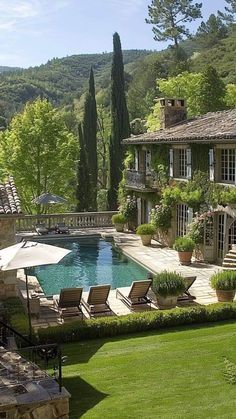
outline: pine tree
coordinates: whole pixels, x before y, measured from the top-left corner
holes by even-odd
[[[227,91],[223,82],[219,76],[215,68],[209,65],[202,74],[199,84],[199,96],[198,100],[199,106],[199,113],[204,114],[208,112],[215,112],[224,109],[224,104],[223,100]]]
[[[108,205],[111,210],[117,208],[117,194],[119,183],[122,177],[123,155],[122,139],[129,137],[130,133],[129,121],[129,117],[126,102],[125,92],[124,71],[123,59],[120,38],[117,32],[113,36],[113,58],[111,74],[111,132],[109,149],[110,163],[110,174],[108,196]]]
[[[97,114],[95,92],[94,77],[92,68],[91,67],[89,82],[89,91],[86,96],[85,101],[84,109],[83,128],[83,132],[84,144],[87,156],[88,177],[86,181],[88,184],[88,194],[87,198],[88,202],[88,209],[91,211],[96,211],[97,207],[97,171],[98,173],[97,164]]]
[[[88,169],[87,156],[85,148],[82,124],[80,123],[78,127],[78,134],[79,142],[80,154],[77,173],[77,188],[76,193],[77,205],[76,209],[78,212],[83,211],[87,211],[89,202],[88,201]]]

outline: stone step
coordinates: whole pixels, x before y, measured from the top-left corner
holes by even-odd
[[[232,249],[230,250],[229,251],[227,254],[233,255],[231,256],[236,258],[236,251]]]
[[[228,267],[232,269],[236,269],[236,263],[232,263],[224,261],[223,262],[222,266],[224,267]]]
[[[224,257],[226,258],[227,257],[231,258],[235,260],[236,260],[236,254],[233,254],[228,252]]]
[[[223,267],[223,271],[232,271],[236,270],[236,268],[229,267],[225,266],[221,266]]]

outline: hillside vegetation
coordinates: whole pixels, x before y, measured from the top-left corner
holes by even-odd
[[[30,67],[29,69],[13,71],[0,74],[0,93],[1,103],[7,116],[11,115],[20,109],[27,101],[31,101],[39,96],[48,98],[56,105],[70,104],[73,98],[79,98],[87,87],[87,83],[91,66],[92,66],[94,71],[97,90],[104,89],[110,84],[110,71],[111,67],[112,53],[75,55],[59,59],[55,58],[51,60],[46,64],[38,67]],[[125,70],[132,73],[134,67],[137,65],[137,61],[151,53],[148,51],[140,50],[123,51]]]

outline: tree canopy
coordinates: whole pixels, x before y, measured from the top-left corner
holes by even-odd
[[[10,124],[9,129],[2,133],[0,138],[1,150],[1,165],[6,173],[10,173],[14,176],[25,209],[28,213],[35,211],[35,205],[31,203],[32,199],[45,192],[51,192],[65,197],[71,202],[73,201],[74,189],[73,184],[75,176],[75,161],[78,155],[77,139],[68,131],[60,114],[46,99],[37,99],[35,102],[27,104],[22,113],[16,115]]]

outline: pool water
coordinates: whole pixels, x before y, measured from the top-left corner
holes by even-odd
[[[96,237],[92,238],[70,239],[61,239],[50,241],[46,240],[45,243],[70,249],[72,252],[62,259],[58,264],[41,266],[33,268],[29,273],[36,276],[45,294],[48,295],[58,294],[62,288],[83,287],[86,292],[91,285],[110,284],[112,289],[128,286],[135,280],[139,280],[146,279],[147,275],[147,270],[124,255],[111,243]]]

